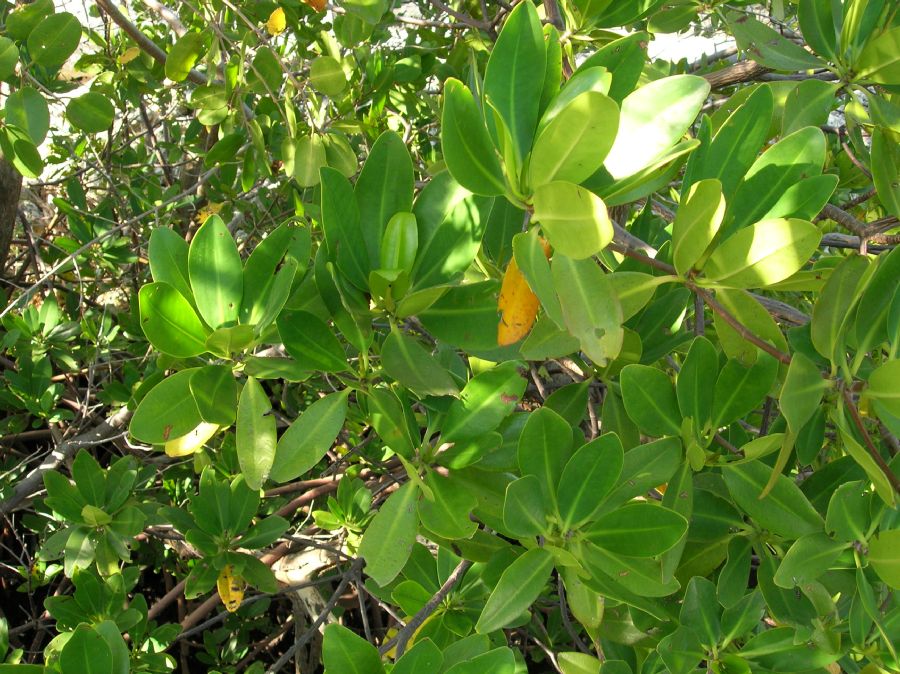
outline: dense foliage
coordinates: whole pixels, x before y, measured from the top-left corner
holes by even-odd
[[[252,0],[97,1],[81,19],[48,0],[0,6],[0,186],[0,368],[0,673],[240,672],[483,673],[900,672],[900,442],[900,10],[893,0],[774,0],[764,3],[683,0],[335,0]],[[721,51],[690,62],[647,58],[653,39],[676,32],[734,37]]]

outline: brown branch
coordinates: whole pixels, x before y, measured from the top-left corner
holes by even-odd
[[[463,559],[456,567],[440,588],[403,628],[399,630],[395,637],[383,645],[380,650],[382,654],[387,653],[396,643],[396,658],[400,658],[405,650],[409,640],[415,632],[436,609],[461,579],[472,565],[471,561]]]
[[[865,426],[862,418],[853,400],[849,390],[845,387],[842,387],[842,393],[844,400],[856,427],[862,436],[868,451],[872,458],[887,478],[896,492],[900,495],[900,479],[893,472],[879,452]]]
[[[702,75],[710,83],[711,89],[715,90],[744,82],[751,81],[763,74],[771,72],[771,69],[767,68],[752,60],[748,60],[738,62],[719,70]]]
[[[687,285],[702,298],[705,303],[715,312],[743,338],[774,357],[782,363],[787,364],[791,363],[791,356],[781,351],[770,344],[764,341],[735,318],[728,310],[715,300],[713,296],[703,289],[690,282]]]

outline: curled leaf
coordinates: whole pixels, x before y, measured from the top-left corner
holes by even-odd
[[[179,457],[192,454],[202,447],[219,429],[219,425],[214,423],[202,422],[188,433],[182,436],[169,440],[165,444],[165,453],[171,457]]]

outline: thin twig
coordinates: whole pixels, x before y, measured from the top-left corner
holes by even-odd
[[[278,660],[274,665],[267,670],[267,674],[276,674],[292,659],[297,651],[310,641],[337,604],[343,592],[364,564],[363,558],[358,558],[343,575],[341,580],[331,597],[309,628]]]
[[[850,392],[846,387],[842,387],[842,393],[844,400],[856,427],[862,436],[868,451],[875,462],[888,479],[895,491],[900,495],[900,479],[894,473],[878,451],[867,430],[858,409],[854,403]]]
[[[463,559],[456,567],[444,583],[432,597],[397,634],[396,636],[381,647],[380,652],[383,654],[387,652],[396,644],[396,658],[401,657],[410,639],[414,633],[437,608],[450,592],[462,578],[472,565],[471,561]]]

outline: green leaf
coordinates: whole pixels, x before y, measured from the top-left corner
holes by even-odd
[[[377,674],[384,671],[378,651],[374,646],[342,625],[334,623],[325,628],[322,646],[322,659],[325,667],[329,674]]]
[[[791,217],[807,220],[813,220],[822,210],[833,193],[839,182],[839,176],[832,174],[824,174],[799,180],[784,191],[781,196],[760,219],[767,220],[776,218]]]
[[[867,559],[881,579],[889,586],[894,589],[900,589],[900,528],[887,531],[881,531],[873,538],[868,541],[868,550]]]
[[[800,672],[823,669],[841,657],[840,651],[833,653],[824,648],[809,648],[806,643],[796,644],[797,630],[793,627],[779,627],[759,632],[745,643],[741,651],[741,657],[756,663],[759,668],[782,672]]]
[[[705,652],[695,631],[686,626],[682,625],[662,639],[657,646],[657,651],[666,666],[666,671],[672,674],[690,674],[696,671],[696,667],[705,656]]]
[[[564,322],[561,305],[555,289],[550,265],[538,235],[537,229],[533,228],[527,232],[521,232],[513,237],[512,244],[516,263],[532,290],[538,298],[546,313],[556,324],[562,326]]]
[[[889,360],[874,370],[869,377],[868,384],[865,393],[867,397],[876,400],[895,416],[900,416],[900,389],[897,384],[900,379],[900,360]]]
[[[736,108],[720,126],[711,141],[707,152],[696,152],[689,158],[685,180],[690,173],[691,183],[703,179],[716,179],[721,182],[723,195],[730,200],[740,182],[756,159],[760,149],[768,138],[774,107],[773,90],[768,86],[759,86]]]
[[[533,197],[533,219],[540,224],[555,250],[571,258],[580,260],[592,256],[607,246],[613,237],[613,230],[604,201],[588,190],[569,182],[556,181],[543,184],[535,190]]]
[[[715,385],[712,426],[716,428],[729,424],[745,415],[762,403],[774,383],[778,373],[778,362],[768,354],[760,353],[755,363],[748,367],[735,360],[729,360],[722,369]]]
[[[833,541],[825,533],[818,532],[803,536],[795,541],[785,555],[774,576],[774,583],[780,587],[788,589],[811,582],[830,569],[845,548],[849,547],[847,543]]]
[[[102,635],[90,625],[82,623],[75,630],[62,648],[59,657],[59,666],[65,672],[73,674],[118,674],[113,667],[113,655],[108,644]]]
[[[70,101],[66,108],[66,115],[71,123],[80,130],[89,133],[97,133],[107,130],[112,124],[115,114],[115,109],[107,97],[97,92],[88,92]]]
[[[832,415],[832,419],[840,432],[843,448],[864,471],[881,499],[889,506],[893,506],[897,500],[894,490],[884,472],[871,455],[856,439],[850,429],[846,420],[843,405],[839,405]]]
[[[613,433],[608,433],[586,444],[576,451],[566,464],[560,478],[557,493],[558,509],[563,529],[574,529],[592,517],[617,482],[621,474],[624,461],[624,452],[618,436]]]
[[[693,184],[686,197],[679,206],[673,225],[672,235],[673,241],[673,259],[677,272],[683,276],[687,274],[696,262],[700,261],[719,229],[725,214],[725,202],[722,192],[722,185],[717,179],[705,179]]]
[[[458,183],[473,193],[485,196],[495,196],[503,194],[506,188],[503,171],[472,93],[463,83],[454,78],[447,78],[444,87],[444,101],[441,122],[441,144],[445,162],[450,173]]]
[[[368,417],[372,425],[385,444],[393,451],[408,460],[412,460],[418,443],[413,440],[402,405],[396,394],[389,388],[373,388],[368,391]]]
[[[512,650],[504,646],[489,651],[464,662],[459,662],[446,670],[446,674],[480,674],[487,672],[498,674],[512,674],[516,671],[517,663]]]
[[[673,547],[681,538],[687,529],[687,520],[675,511],[648,503],[633,503],[599,516],[584,533],[585,538],[593,544],[614,554],[636,557],[652,557],[660,554]]]
[[[800,82],[797,86],[788,96],[786,101],[783,115],[782,136],[786,136],[805,127],[818,127],[826,124],[830,112],[836,103],[836,95],[839,84],[815,79],[809,79]]]
[[[129,429],[132,436],[140,441],[152,444],[163,444],[168,440],[184,436],[200,424],[202,420],[190,389],[190,381],[197,368],[191,368],[176,373],[166,378],[150,390],[138,405],[131,420]]]
[[[342,93],[347,86],[347,79],[340,62],[332,56],[325,55],[314,58],[310,64],[309,83],[315,90],[328,96],[335,97]]]
[[[191,285],[199,313],[210,327],[215,328],[237,322],[243,294],[243,266],[235,242],[225,224],[219,217],[214,215],[207,219],[197,232],[190,245],[188,262]]]
[[[900,81],[900,27],[893,27],[868,41],[854,64],[855,68],[856,79],[869,81],[881,84],[892,85]]]
[[[344,424],[348,408],[347,401],[350,390],[346,389],[322,397],[304,410],[279,439],[274,451],[274,460],[271,466],[270,477],[274,481],[283,483],[300,477],[316,465],[332,445]]]
[[[571,455],[572,433],[571,427],[558,413],[544,407],[530,413],[520,435],[517,450],[517,459],[521,475],[533,475],[538,478],[541,493],[548,504],[555,505],[558,482],[564,468]]]
[[[41,144],[46,137],[50,126],[50,113],[47,101],[43,95],[36,89],[30,86],[24,86],[10,93],[6,98],[5,107],[6,118],[5,123],[16,127],[26,134],[35,145]]]
[[[42,20],[28,35],[27,44],[29,54],[35,63],[53,69],[57,68],[65,63],[78,47],[81,37],[82,27],[76,16],[67,12],[60,12],[49,16]]]
[[[15,72],[15,68],[19,58],[19,50],[13,41],[6,37],[0,37],[0,79],[5,79]],[[7,20],[7,32],[10,24]]]
[[[816,53],[833,61],[837,61],[837,35],[835,27],[835,18],[833,14],[833,6],[830,0],[800,0],[798,10],[798,18],[803,37]]]
[[[388,497],[367,528],[360,544],[359,555],[366,560],[366,573],[378,584],[383,586],[392,581],[402,569],[408,559],[415,541],[417,530],[416,502],[418,498],[418,490],[413,483],[406,483]]]
[[[103,507],[106,503],[105,493],[106,489],[105,474],[95,459],[85,450],[80,450],[76,456],[72,466],[72,477],[78,490],[87,504],[97,507]]]
[[[440,672],[443,662],[443,656],[440,650],[431,639],[418,639],[414,646],[396,661],[392,674],[418,674],[422,672]]]
[[[478,633],[485,634],[499,629],[519,618],[538,597],[546,584],[554,564],[554,559],[551,553],[541,548],[535,548],[526,552],[506,568],[484,606],[475,628]]]
[[[540,20],[532,3],[523,3],[511,12],[493,48],[486,68],[484,80],[484,94],[494,107],[509,130],[518,167],[507,166],[507,172],[514,168],[516,174],[531,146],[538,120],[543,82],[546,60],[546,52]]]
[[[681,415],[674,386],[668,376],[660,370],[645,365],[631,364],[623,369],[620,377],[623,401],[628,415],[645,434],[656,436],[679,435],[681,428]]]
[[[676,395],[681,416],[693,419],[695,430],[703,431],[710,422],[713,407],[714,381],[719,377],[718,354],[712,343],[704,337],[700,336],[694,339],[679,373],[676,384]]]
[[[802,179],[821,174],[826,157],[826,144],[824,134],[818,127],[805,127],[780,140],[765,151],[746,172],[730,202],[723,233],[729,235],[750,224],[759,221],[780,200],[788,189]]]
[[[861,480],[855,480],[842,484],[834,490],[829,500],[825,524],[825,530],[839,540],[847,542],[861,541],[866,539],[866,531],[869,525],[870,518],[869,513],[871,501],[868,485]]]
[[[619,354],[624,338],[622,327],[622,309],[605,274],[593,259],[576,260],[557,252],[552,261],[553,282],[559,298],[566,327],[573,336],[579,339],[582,349],[596,364],[603,366]]]
[[[861,280],[869,268],[868,259],[864,256],[855,255],[846,258],[832,271],[813,309],[810,327],[810,335],[813,346],[821,355],[830,360],[835,359],[843,349],[845,335],[844,331],[852,316],[851,309],[858,296],[858,288]]]
[[[356,183],[354,192],[359,209],[359,225],[371,267],[375,267],[378,263],[383,232],[389,220],[395,213],[412,211],[414,177],[411,157],[405,143],[399,135],[392,131],[386,131],[380,135],[373,145]]]
[[[318,134],[313,133],[296,140],[294,144],[294,158],[290,173],[299,186],[304,188],[316,186],[320,181],[320,169],[327,165],[326,151],[322,137]]]
[[[723,637],[723,645],[728,644],[735,639],[743,636],[758,626],[766,611],[766,599],[760,590],[755,589],[742,597],[723,612],[721,622]]]
[[[793,354],[779,401],[781,410],[792,433],[797,435],[819,407],[823,396],[828,387],[828,381],[823,379],[818,366],[800,351]]]
[[[329,255],[336,263],[338,268],[345,277],[359,289],[367,290],[369,271],[377,264],[370,260],[366,242],[361,227],[360,213],[351,183],[337,170],[325,167],[320,170],[321,186],[321,222]]]
[[[721,634],[720,618],[715,585],[709,580],[703,577],[695,576],[689,581],[679,616],[679,620],[682,625],[692,629],[699,638],[701,644],[711,651],[718,645]]]
[[[505,532],[519,538],[526,538],[541,535],[548,531],[548,516],[547,501],[543,494],[543,485],[536,475],[530,474],[510,482],[507,486],[503,506],[502,518]]]
[[[604,162],[605,169],[616,179],[621,179],[635,174],[666,154],[682,137],[694,121],[710,90],[710,84],[701,77],[690,75],[676,75],[651,82],[626,97],[622,103],[618,131],[615,142]],[[660,110],[667,111],[664,118],[659,115]]]
[[[787,342],[780,328],[766,309],[750,294],[743,290],[722,289],[717,291],[716,298],[726,309],[755,335],[771,343],[784,352],[788,351]],[[729,358],[736,359],[745,364],[754,363],[761,352],[758,347],[745,339],[714,312],[715,329],[723,351]]]
[[[896,133],[892,136],[890,132],[877,127],[872,134],[871,157],[871,165],[872,177],[880,200],[887,211],[896,216],[900,217],[900,182],[897,178],[900,173],[900,150],[898,146]],[[900,74],[896,80],[900,82]],[[900,31],[895,31],[899,36]]]
[[[468,382],[461,392],[458,400],[453,401],[443,425],[442,437],[445,442],[459,442],[476,438],[496,428],[514,409],[525,390],[526,381],[519,373],[520,362],[509,361],[477,375]]]
[[[410,273],[416,256],[418,245],[418,232],[416,219],[414,214],[401,212],[394,215],[387,224],[380,248],[380,265],[382,269],[390,270],[397,269]]]
[[[143,285],[139,292],[139,303],[142,329],[153,346],[161,352],[180,358],[189,358],[206,352],[206,342],[209,332],[185,297],[174,287],[166,283],[160,282]]]
[[[165,62],[165,71],[166,77],[174,82],[181,82],[185,80],[196,63],[207,50],[209,46],[209,40],[207,34],[194,32],[187,32],[179,38],[169,50]]]
[[[748,52],[751,58],[768,67],[781,70],[793,71],[820,68],[826,64],[801,47],[746,13],[740,14],[729,15],[729,23],[740,48]]]
[[[727,466],[723,471],[724,480],[733,499],[758,525],[778,535],[788,539],[796,539],[802,536],[822,531],[824,523],[821,517],[811,505],[793,481],[784,475],[779,475],[772,489],[765,498],[759,500],[759,495],[769,480],[771,473],[771,467],[757,461]]]
[[[276,447],[276,424],[275,417],[269,414],[272,408],[267,394],[255,378],[249,377],[241,393],[238,404],[235,434],[235,442],[238,460],[243,475],[248,487],[253,490],[259,490],[267,479],[275,457]]]
[[[431,493],[432,499],[425,493],[418,503],[418,513],[422,524],[425,528],[443,538],[451,540],[471,538],[478,527],[468,516],[477,506],[477,498],[463,486],[460,481],[441,476],[430,470],[426,475],[424,481]]]
[[[256,246],[244,264],[243,275],[243,291],[242,302],[239,316],[242,324],[256,325],[269,313],[268,309],[278,287],[276,271],[283,259],[287,267],[286,260],[296,256],[298,262],[306,264],[309,256],[310,236],[308,228],[297,226],[292,221],[286,221],[272,232]]]
[[[533,188],[555,181],[563,181],[577,184],[585,180],[601,167],[615,140],[618,128],[619,110],[614,101],[601,92],[588,90],[569,101],[546,125],[542,123],[534,144],[529,162],[529,184]]]
[[[434,395],[438,396],[458,394],[458,388],[447,370],[413,338],[400,331],[395,329],[386,338],[381,351],[382,363],[385,373],[420,396]]]
[[[562,652],[557,655],[557,662],[563,674],[596,674],[603,665],[596,657],[580,652]]]
[[[544,406],[557,413],[573,426],[578,426],[584,418],[589,400],[591,380],[586,380],[565,385],[554,391],[545,399]]]
[[[488,198],[474,196],[454,180],[448,172],[442,172],[430,180],[418,195],[413,210],[418,226],[418,251],[411,276],[415,290],[428,288],[457,280],[472,263],[479,249],[493,200]]]
[[[327,372],[341,372],[349,369],[343,347],[331,330],[321,319],[311,313],[297,310],[283,310],[277,319],[276,324],[286,351],[305,369]]]
[[[148,251],[149,264],[153,280],[157,282],[167,283],[180,292],[190,302],[194,300],[190,285],[188,266],[188,253],[189,247],[186,241],[173,230],[166,227],[156,227],[150,235]]]
[[[789,277],[804,266],[818,246],[821,236],[819,229],[812,223],[797,219],[774,219],[759,222],[736,233],[717,246],[703,268],[704,275],[708,281],[732,288],[750,288],[771,285]]]

